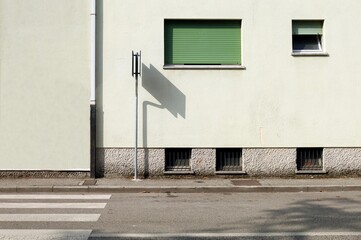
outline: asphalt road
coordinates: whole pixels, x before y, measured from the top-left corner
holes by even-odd
[[[361,192],[277,193],[224,193],[200,194],[148,193],[144,192],[136,194],[118,194],[82,195],[74,193],[64,194],[36,194],[28,196],[22,194],[8,195],[0,194],[0,239],[106,239],[170,239],[298,239],[303,240],[310,239],[314,240],[323,239],[361,239]]]

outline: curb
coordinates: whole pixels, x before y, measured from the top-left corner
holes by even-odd
[[[313,186],[233,186],[229,187],[217,186],[199,186],[195,187],[191,186],[150,186],[146,187],[142,186],[12,186],[0,187],[0,193],[28,193],[50,192],[59,193],[63,192],[100,193],[171,193],[226,193],[261,193],[284,192],[325,192],[348,191],[361,191],[361,185],[344,186],[336,185],[317,185]]]

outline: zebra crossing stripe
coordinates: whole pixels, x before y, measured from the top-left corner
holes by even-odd
[[[14,194],[10,195],[0,195],[0,200],[27,200],[25,199],[34,200],[59,200],[59,202],[0,202],[0,209],[16,209],[17,213],[0,213],[0,222],[97,222],[102,214],[90,214],[54,213],[46,213],[42,214],[32,213],[19,213],[19,209],[104,209],[107,203],[101,202],[75,202],[75,200],[106,200],[110,199],[111,195],[92,195],[72,194],[74,195],[40,194],[36,195],[28,194]],[[0,234],[0,239],[2,239],[3,234],[9,236],[10,232],[2,231]],[[61,202],[61,200],[74,200],[71,202]],[[49,233],[51,236],[52,232],[45,232],[45,237]],[[29,239],[25,233],[25,239]],[[14,238],[9,238],[5,237],[5,239],[12,239]]]
[[[38,222],[44,221],[45,222],[95,222],[99,220],[100,214],[0,214],[0,222]]]
[[[39,208],[43,209],[48,208],[55,209],[96,209],[105,208],[106,204],[107,203],[13,203],[4,202],[0,203],[0,208],[7,209],[30,209]]]
[[[42,229],[34,229],[30,230],[18,229],[5,229],[7,230],[0,229],[0,239],[9,239],[26,240],[30,239],[43,240],[50,240],[48,239],[57,240],[71,239],[74,240],[87,240],[89,237],[92,231],[91,229],[77,229],[73,230],[59,229],[54,230]]]
[[[105,200],[110,199],[111,195],[67,195],[47,194],[41,194],[37,195],[33,194],[13,194],[11,195],[0,195],[0,199],[18,199],[22,200],[23,199],[37,199],[41,200],[52,199],[58,199],[67,200],[65,199],[74,200]]]

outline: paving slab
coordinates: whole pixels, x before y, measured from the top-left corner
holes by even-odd
[[[173,192],[186,193],[209,192],[300,192],[333,191],[361,191],[361,178],[317,178],[299,179],[271,178],[267,179],[263,178],[259,179],[221,178],[207,178],[181,179],[177,178],[173,179],[169,178],[159,179],[146,179],[134,181],[133,179],[119,178],[104,178],[93,180],[94,179],[74,178],[69,179],[59,178],[45,179],[36,178],[32,179],[28,178],[22,179],[0,179],[0,192],[102,192],[127,193],[150,192]]]

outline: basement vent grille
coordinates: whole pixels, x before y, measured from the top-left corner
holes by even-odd
[[[321,148],[300,148],[298,149],[297,150],[297,170],[302,171],[318,171],[323,170],[323,159],[322,161],[323,155],[323,149]]]
[[[230,149],[216,149],[216,171],[242,171],[242,149],[237,148],[234,148]]]
[[[171,148],[169,149],[165,149],[165,157],[166,163],[165,170],[168,171],[191,171],[190,167],[191,149],[175,148]]]

